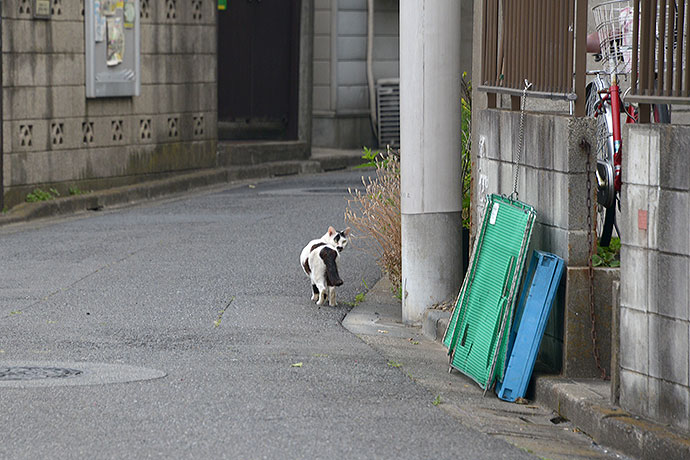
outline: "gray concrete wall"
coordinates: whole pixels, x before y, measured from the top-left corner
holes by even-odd
[[[620,403],[625,409],[686,430],[690,429],[690,287],[690,172],[688,157],[690,150],[690,126],[625,125],[624,132],[628,141],[627,151],[623,158],[623,176],[621,225],[622,237],[620,301]]]
[[[314,35],[313,142],[316,147],[360,148],[364,145],[373,145],[375,141],[369,114],[369,96],[366,69],[367,31],[367,0],[316,0]],[[382,78],[397,78],[399,74],[399,46],[398,42],[399,26],[398,0],[377,0],[375,4],[373,72],[375,81]]]
[[[85,99],[85,71],[83,2],[65,0],[53,2],[53,15],[49,21],[34,19],[26,7],[34,2],[14,0],[3,3],[3,84],[4,180],[6,204],[11,205],[23,201],[27,193],[37,187],[55,187],[64,194],[72,186],[85,190],[123,184],[184,170],[214,166],[216,157],[216,2],[150,0],[141,4],[141,95],[137,97]]]

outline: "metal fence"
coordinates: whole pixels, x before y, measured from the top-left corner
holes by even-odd
[[[688,0],[635,0],[633,3],[635,20],[633,24],[632,67],[631,91],[626,100],[639,103],[641,121],[648,121],[650,108],[649,104],[655,103],[678,104],[690,104],[690,66],[687,65],[690,47]]]
[[[483,53],[481,83],[477,88],[489,93],[489,106],[495,107],[497,93],[511,94],[513,110],[519,107],[519,97],[522,93],[525,78],[533,84],[529,96],[575,101],[575,114],[584,116],[584,97],[585,73],[587,0],[485,0],[483,15]]]
[[[533,83],[529,96],[573,101],[575,116],[585,116],[585,91],[588,0],[483,0],[483,47],[481,81],[477,88],[488,93],[488,107],[496,107],[496,94],[511,94],[511,109],[518,110],[525,79]],[[640,121],[645,122],[649,120],[650,103],[690,104],[690,66],[688,60],[690,49],[690,0],[631,0],[634,10],[632,39],[631,74],[631,89],[625,100],[640,103]]]

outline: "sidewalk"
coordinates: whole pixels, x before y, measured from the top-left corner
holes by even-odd
[[[268,162],[256,165],[238,166],[208,169],[176,174],[164,179],[143,182],[131,185],[95,191],[81,195],[61,197],[53,200],[31,203],[23,203],[0,215],[0,226],[36,219],[100,210],[104,208],[122,206],[147,200],[186,193],[193,190],[209,187],[289,175],[316,173],[348,168],[362,163],[361,150],[342,150],[313,148],[311,159],[301,160]]]
[[[388,281],[383,279],[367,294],[364,302],[353,308],[343,321],[344,326],[389,359],[389,365],[398,367],[412,379],[429,390],[431,398],[439,402],[438,406],[459,418],[462,423],[491,435],[497,436],[542,458],[551,459],[609,459],[630,457],[640,459],[690,459],[690,439],[663,426],[642,420],[609,403],[609,382],[594,380],[578,380],[564,379],[557,376],[537,376],[531,387],[535,400],[525,404],[509,403],[498,399],[492,391],[482,398],[483,391],[471,380],[455,370],[449,374],[446,349],[440,344],[449,313],[436,312],[426,316],[423,328],[409,327],[402,324],[400,302],[391,295]]]

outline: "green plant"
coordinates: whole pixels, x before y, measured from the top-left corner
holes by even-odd
[[[592,255],[592,265],[595,267],[611,267],[613,268],[620,267],[620,251],[621,245],[620,238],[612,238],[610,245],[607,247],[597,246],[597,253]]]
[[[461,81],[461,91],[462,95],[461,102],[461,169],[462,191],[462,222],[464,228],[470,229],[470,223],[471,215],[470,211],[471,191],[471,131],[472,101],[472,88],[471,81],[466,80],[467,74],[468,73],[464,72]]]
[[[437,396],[432,403],[434,406],[438,406],[441,402],[441,400],[440,395],[437,395]]]
[[[390,361],[390,359],[387,363],[388,366],[394,368],[398,368],[402,367],[402,363],[401,363],[394,361]]]
[[[373,152],[365,147],[363,159],[367,160],[366,166],[372,161],[376,168],[375,177],[361,178],[365,190],[349,189],[349,196],[344,219],[360,232],[368,250],[374,253],[378,264],[382,271],[389,279],[395,291],[399,290],[401,285],[401,219],[400,196],[400,166],[398,154],[389,149],[384,153]]]
[[[83,191],[79,189],[79,188],[75,186],[71,186],[70,188],[69,186],[68,192],[70,196],[81,195],[89,193],[88,191]]]
[[[41,189],[37,188],[32,192],[26,195],[26,202],[35,202],[46,201],[54,199],[60,196],[60,193],[54,188],[50,188],[47,192]]]

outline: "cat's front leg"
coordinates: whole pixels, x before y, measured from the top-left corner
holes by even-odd
[[[314,301],[318,301],[319,299],[319,290],[315,284],[312,284],[312,290],[313,294],[311,300]]]
[[[336,300],[336,294],[335,287],[330,287],[328,288],[329,292],[329,296],[328,294],[329,300],[329,305],[334,307],[337,305]]]
[[[317,302],[317,306],[318,304],[320,306],[324,304],[326,299],[328,296],[328,294],[326,290],[325,289],[319,293],[319,297]]]

